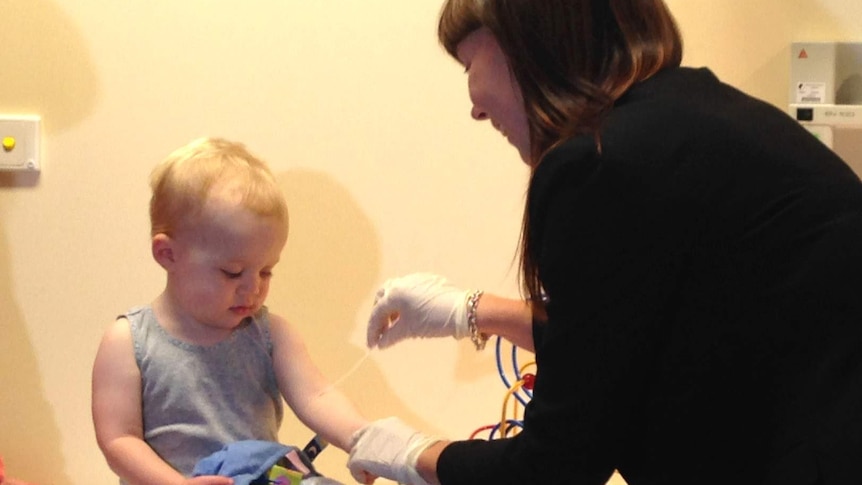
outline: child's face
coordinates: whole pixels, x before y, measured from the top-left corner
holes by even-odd
[[[176,308],[180,324],[226,330],[235,328],[244,318],[257,312],[264,303],[268,293],[273,268],[278,262],[287,237],[287,228],[274,218],[261,217],[234,203],[227,201],[210,200],[205,207],[203,217],[207,222],[198,224],[192,229],[178,233],[173,242],[175,261],[169,271],[169,292]]]

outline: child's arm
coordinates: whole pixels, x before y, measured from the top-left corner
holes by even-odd
[[[341,449],[350,452],[352,434],[369,423],[339,390],[333,388],[314,363],[298,331],[281,317],[270,313],[274,369],[280,390],[290,408],[304,424],[327,441]]]
[[[208,485],[229,485],[233,481],[225,477],[199,477],[195,479],[186,479],[157,455],[143,439],[143,423],[141,403],[141,376],[135,360],[130,327],[126,319],[122,318],[114,322],[104,335],[97,353],[92,374],[92,411],[97,441],[111,469],[131,485],[176,485],[185,484]]]

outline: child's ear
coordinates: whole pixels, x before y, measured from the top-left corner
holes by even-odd
[[[175,261],[174,249],[173,248],[174,241],[167,235],[163,233],[159,233],[152,237],[152,253],[155,261],[167,270],[172,266]]]

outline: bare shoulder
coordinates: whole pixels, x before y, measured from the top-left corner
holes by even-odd
[[[107,325],[102,337],[100,348],[107,346],[107,347],[132,345],[132,341],[131,328],[130,323],[126,317],[120,317]]]
[[[293,348],[304,345],[299,331],[294,325],[281,315],[269,313],[270,332],[273,343],[276,348],[283,347]]]
[[[124,317],[120,317],[108,325],[103,335],[99,346],[94,365],[94,374],[101,374],[106,373],[110,375],[121,370],[127,372],[137,367],[134,358],[134,348],[129,321]]]

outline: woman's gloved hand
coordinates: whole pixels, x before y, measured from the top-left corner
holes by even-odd
[[[352,438],[351,450],[347,465],[353,477],[360,483],[367,483],[369,476],[386,478],[407,485],[427,485],[426,481],[417,473],[416,466],[420,454],[439,440],[425,435],[411,428],[397,418],[391,417],[373,422],[355,433]]]
[[[459,340],[470,335],[467,313],[467,302],[470,292],[450,285],[444,277],[429,273],[416,273],[387,280],[377,293],[369,320],[367,331],[367,344],[369,348],[379,347],[385,348],[407,338],[453,337]]]

